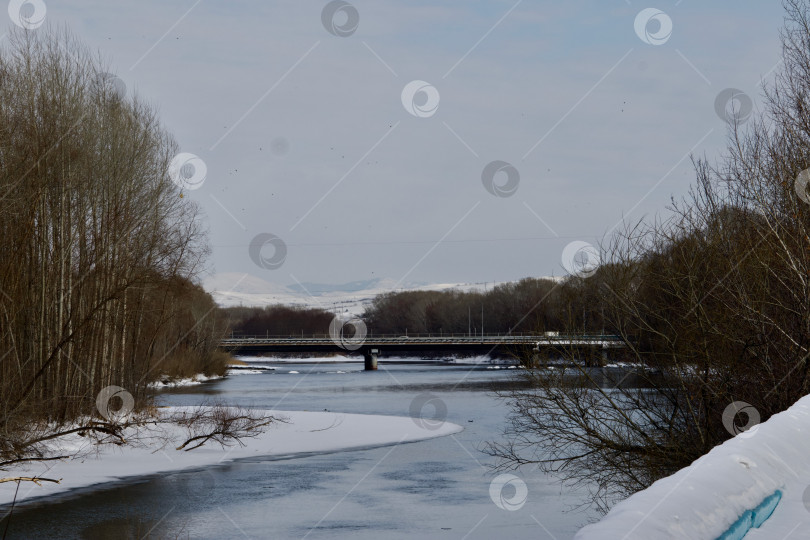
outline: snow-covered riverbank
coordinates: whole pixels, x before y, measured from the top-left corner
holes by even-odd
[[[222,376],[207,376],[203,374],[197,374],[192,377],[182,378],[176,378],[164,377],[150,384],[150,387],[156,389],[162,389],[184,387],[198,385],[208,381],[222,379]]]
[[[410,442],[448,435],[462,431],[462,427],[448,422],[429,430],[412,418],[323,412],[285,411],[267,411],[275,416],[287,419],[287,423],[274,423],[263,433],[255,438],[242,440],[245,446],[235,445],[224,449],[215,443],[190,451],[177,451],[172,444],[161,445],[158,438],[167,435],[181,439],[184,431],[173,426],[168,433],[146,429],[137,435],[147,441],[151,437],[153,442],[142,447],[103,445],[97,451],[86,438],[75,435],[64,438],[59,445],[62,452],[80,453],[83,457],[62,461],[35,463],[3,472],[3,476],[38,476],[62,480],[59,484],[44,482],[40,485],[27,482],[21,483],[17,497],[18,502],[65,494],[71,491],[158,474],[214,466],[237,459],[263,457],[289,457],[299,454],[337,451]],[[0,506],[10,504],[14,497],[16,483],[0,483]]]
[[[616,538],[645,540],[687,538],[695,540],[733,539],[810,538],[810,402],[810,396],[806,396],[785,411],[714,448],[689,466],[616,504],[601,521],[583,528],[576,536],[577,540]]]

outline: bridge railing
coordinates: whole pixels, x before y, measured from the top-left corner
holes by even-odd
[[[461,334],[434,334],[418,333],[416,334],[385,334],[367,335],[362,341],[376,343],[386,342],[397,343],[434,341],[439,342],[488,342],[497,341],[517,343],[530,343],[541,342],[558,343],[567,342],[571,343],[580,342],[621,342],[617,336],[611,335],[581,334],[553,335],[521,333],[503,333],[479,335]],[[225,343],[268,342],[296,342],[300,343],[331,342],[333,337],[328,334],[278,335],[234,335],[221,341]]]
[[[567,339],[571,338],[584,339],[618,339],[618,336],[606,334],[541,334],[526,332],[499,332],[497,333],[484,333],[483,337],[521,337],[543,339]],[[482,333],[404,333],[400,334],[396,333],[380,334],[368,333],[365,338],[443,338],[478,338],[482,337]],[[331,335],[327,333],[273,334],[244,334],[232,332],[226,339],[299,339],[330,339]]]

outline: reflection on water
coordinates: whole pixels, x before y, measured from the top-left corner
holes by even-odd
[[[162,404],[190,405],[213,399],[246,406],[287,410],[320,410],[408,416],[414,398],[429,391],[447,407],[447,419],[466,428],[456,435],[417,443],[283,459],[258,459],[241,461],[199,471],[172,474],[75,496],[67,500],[15,510],[8,538],[369,538],[544,538],[544,527],[558,539],[568,538],[594,515],[579,511],[565,512],[583,501],[583,494],[561,489],[555,480],[531,469],[516,473],[528,484],[528,502],[515,513],[497,507],[490,498],[491,459],[479,451],[485,442],[499,438],[508,408],[491,390],[513,384],[515,370],[446,365],[381,365],[377,372],[363,372],[360,364],[284,364],[260,373],[242,374],[198,386],[167,391],[159,397]]]

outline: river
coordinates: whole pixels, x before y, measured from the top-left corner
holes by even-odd
[[[472,539],[571,538],[580,526],[597,517],[593,511],[577,509],[587,495],[561,487],[556,479],[529,468],[515,473],[519,480],[496,490],[510,504],[497,505],[491,493],[493,459],[480,451],[486,441],[499,440],[509,408],[492,391],[509,383],[515,372],[504,367],[433,364],[386,364],[383,359],[377,372],[364,372],[359,363],[264,363],[256,365],[276,367],[261,373],[233,375],[225,379],[161,393],[158,399],[161,405],[188,405],[217,401],[266,409],[323,411],[408,416],[419,411],[429,422],[450,421],[466,428],[454,435],[420,442],[325,454],[240,461],[201,471],[172,474],[82,494],[54,502],[31,505],[15,511],[7,538],[202,538],[209,539],[238,538],[381,539],[385,538]],[[520,482],[526,485],[525,504],[521,505]]]

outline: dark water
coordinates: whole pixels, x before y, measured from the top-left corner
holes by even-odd
[[[572,509],[583,501],[585,495],[561,488],[555,480],[529,468],[515,473],[527,488],[526,503],[517,510],[501,509],[490,496],[490,484],[497,475],[487,468],[493,460],[480,451],[485,442],[499,439],[508,409],[491,390],[509,384],[515,370],[443,365],[382,365],[378,372],[363,372],[361,364],[285,364],[262,374],[241,374],[199,386],[165,392],[159,397],[162,404],[189,405],[212,399],[251,407],[410,416],[413,407],[424,403],[422,414],[428,417],[446,413],[446,420],[463,426],[465,431],[451,436],[415,443],[286,459],[241,461],[202,471],[173,474],[80,495],[65,500],[15,511],[7,538],[345,538],[362,539],[405,538],[476,539],[569,538],[595,515]],[[519,488],[513,481],[498,492],[511,501]]]

